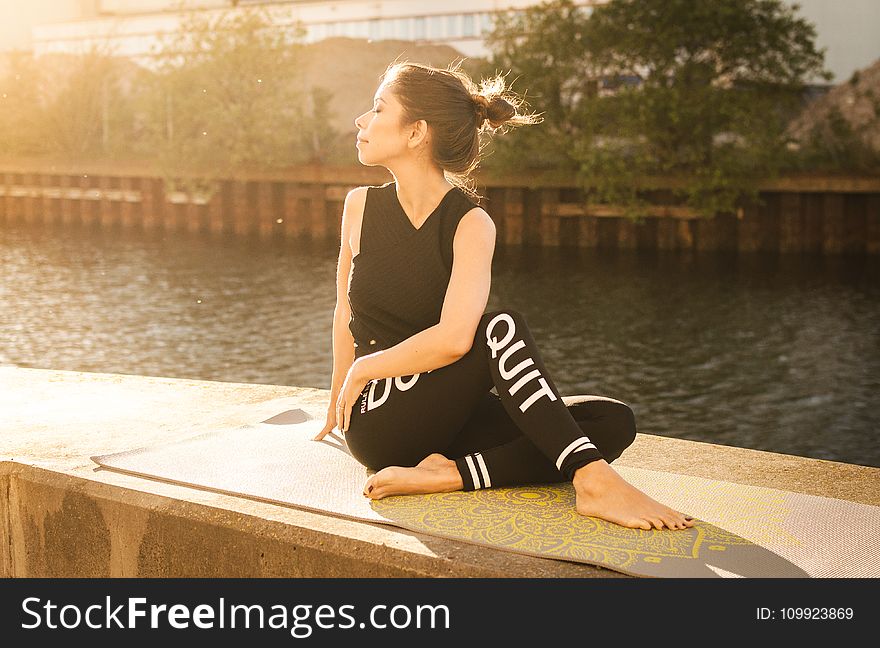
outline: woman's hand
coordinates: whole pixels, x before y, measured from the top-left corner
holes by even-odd
[[[351,366],[342,385],[336,405],[336,416],[339,430],[345,433],[348,429],[350,421],[351,409],[366,385],[370,380],[363,371],[363,358],[358,358]]]
[[[312,439],[318,441],[324,438],[337,424],[336,411],[336,400],[331,398],[328,408],[326,420],[324,428]]]
[[[331,402],[328,408],[327,419],[324,427],[312,440],[320,440],[336,426],[343,434],[348,428],[350,420],[351,407],[356,403],[357,399],[370,379],[362,372],[363,366],[361,359],[357,359],[350,367],[335,403]]]

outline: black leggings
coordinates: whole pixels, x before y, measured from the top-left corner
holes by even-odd
[[[561,397],[546,370],[523,316],[514,310],[500,310],[483,314],[471,350],[452,364],[419,374],[369,381],[352,407],[351,418],[345,437],[351,454],[362,464],[376,471],[388,466],[414,466],[431,453],[440,453],[455,460],[466,491],[496,486],[570,481],[578,468],[600,458],[612,463],[633,441],[636,433],[635,418],[631,408],[621,401],[597,396]]]

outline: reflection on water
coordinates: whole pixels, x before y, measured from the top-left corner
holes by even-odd
[[[602,393],[632,405],[640,432],[768,450],[880,467],[880,449],[873,439],[880,422],[880,259],[762,254],[698,254],[657,251],[497,249],[489,309],[508,307],[523,312],[561,394]],[[161,232],[107,231],[69,227],[41,229],[9,224],[0,230],[0,364],[19,366],[329,388],[332,365],[331,338],[337,247],[331,244],[213,238]]]

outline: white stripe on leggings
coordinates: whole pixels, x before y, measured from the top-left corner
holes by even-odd
[[[481,488],[481,484],[479,480],[475,466],[471,455],[466,455],[465,459],[469,468],[475,490]]]
[[[566,447],[559,456],[556,462],[556,466],[558,470],[561,470],[561,466],[563,462],[571,453],[590,448],[596,449],[596,446],[590,441],[588,437],[582,437],[582,438],[575,440]]]
[[[491,487],[491,482],[486,465],[484,459],[480,453],[476,453],[475,456],[479,465],[483,478],[484,483],[486,488]]]

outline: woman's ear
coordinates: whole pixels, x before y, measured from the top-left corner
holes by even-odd
[[[411,148],[416,148],[427,142],[428,136],[428,127],[427,123],[423,118],[413,123],[410,131],[408,145]]]

